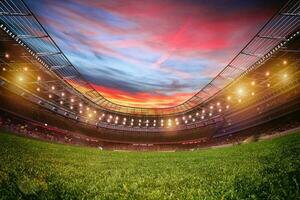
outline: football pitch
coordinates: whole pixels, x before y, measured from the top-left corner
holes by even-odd
[[[224,148],[179,152],[123,152],[101,151],[95,148],[79,147],[50,143],[13,135],[5,132],[0,132],[0,199],[144,199],[266,199],[300,199],[300,132],[274,139],[229,147]]]

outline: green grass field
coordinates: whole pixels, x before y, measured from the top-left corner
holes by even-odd
[[[96,149],[55,144],[20,137],[1,132],[0,137],[0,199],[142,199],[269,199],[300,199],[300,133],[294,134],[271,140],[218,149],[212,149],[189,152],[164,153],[160,152],[117,152],[101,151]]]

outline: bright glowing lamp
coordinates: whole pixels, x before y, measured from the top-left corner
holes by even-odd
[[[265,75],[268,76],[270,75],[269,71],[267,71]]]

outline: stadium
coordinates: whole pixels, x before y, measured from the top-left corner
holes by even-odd
[[[296,0],[283,1],[277,0],[248,0],[187,1],[169,0],[164,1],[110,0],[69,1],[51,0],[1,0],[0,6],[0,199],[300,199],[300,2]]]

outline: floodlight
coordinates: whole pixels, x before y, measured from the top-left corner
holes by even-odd
[[[270,75],[269,71],[267,71],[265,75],[268,76]]]

